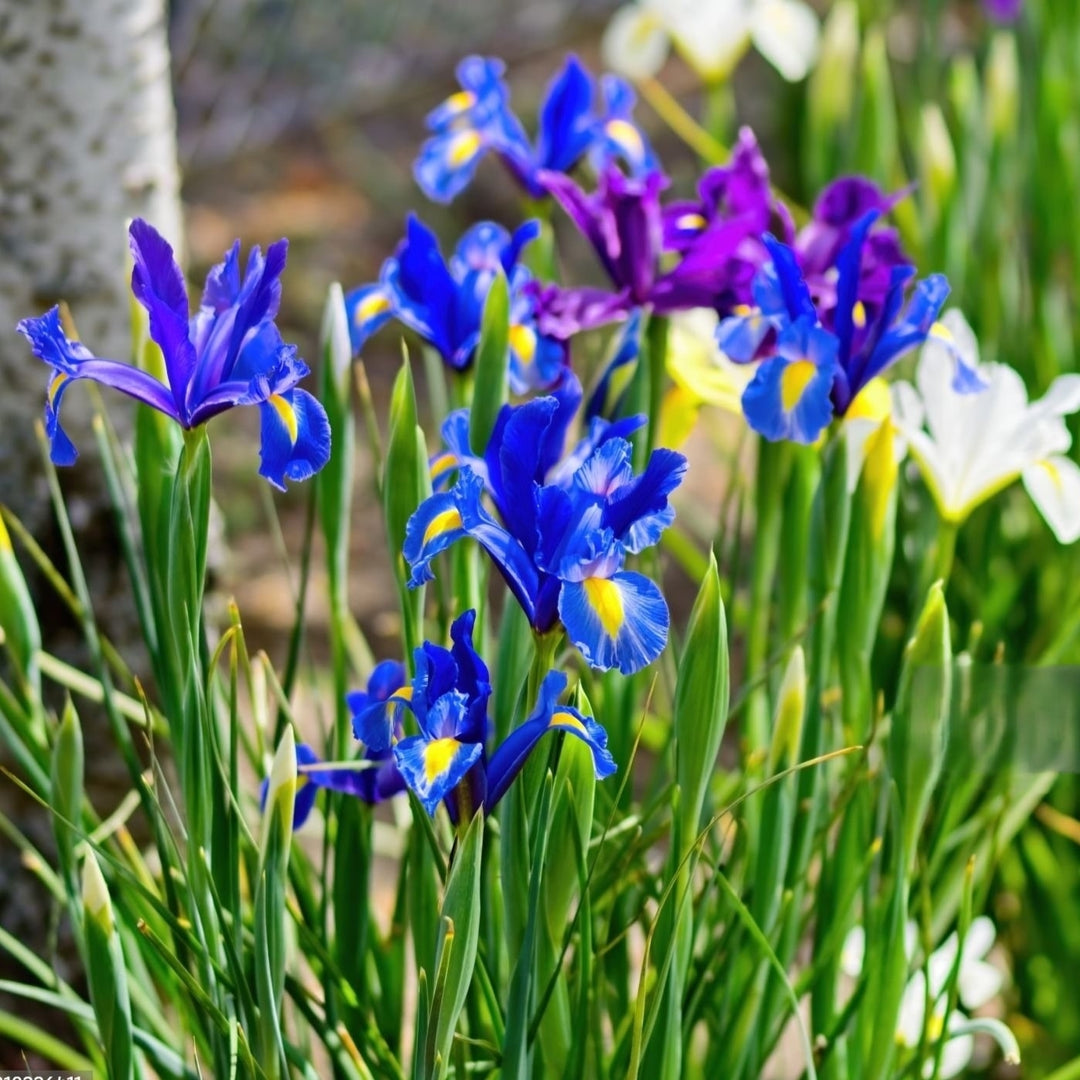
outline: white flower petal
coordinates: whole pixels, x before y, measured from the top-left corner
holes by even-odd
[[[669,38],[664,26],[656,14],[639,5],[631,4],[617,10],[608,25],[601,41],[601,53],[605,66],[615,72],[632,79],[640,79],[655,76],[663,67],[669,51]]]
[[[812,8],[799,0],[756,0],[751,17],[751,32],[754,45],[785,79],[791,82],[802,81],[810,71],[818,55],[820,34],[819,20]]]
[[[1071,459],[1061,456],[1051,456],[1029,466],[1023,470],[1023,482],[1031,498],[1060,543],[1071,544],[1080,539],[1080,468]]]
[[[959,999],[968,1010],[977,1010],[998,996],[1004,982],[1004,975],[999,969],[983,960],[974,960],[963,963],[958,978]]]
[[[992,918],[981,914],[972,921],[965,936],[962,950],[963,964],[984,959],[990,951],[996,939],[997,933]]]
[[[966,1034],[949,1039],[943,1048],[941,1068],[939,1074],[942,1080],[947,1080],[962,1073],[971,1062],[974,1051],[974,1039],[972,1035]],[[951,1030],[963,1022],[963,1017],[958,1013],[952,1013],[949,1020],[947,1029]],[[931,1069],[925,1073],[928,1077],[932,1072],[932,1060]]]
[[[726,79],[749,46],[751,27],[747,0],[661,0],[664,13],[663,18],[678,51],[704,82],[717,82]],[[654,6],[658,0],[649,0]]]
[[[926,985],[924,973],[920,970],[915,972],[905,988],[901,1001],[897,1024],[897,1039],[905,1046],[912,1049],[918,1046],[922,1036],[925,1015],[926,995]]]
[[[932,998],[936,1001],[944,993],[957,958],[958,944],[958,936],[954,931],[945,941],[930,957],[927,965]]]
[[[864,964],[866,939],[865,930],[861,925],[856,925],[848,932],[841,950],[840,961],[841,970],[852,979],[857,979],[861,973]]]
[[[1080,409],[1080,374],[1070,374],[1061,375],[1052,383],[1047,392],[1034,407],[1040,411],[1045,411],[1053,415],[1060,416],[1070,415]]]

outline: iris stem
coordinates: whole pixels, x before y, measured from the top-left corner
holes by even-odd
[[[637,83],[642,95],[652,108],[671,129],[677,135],[708,164],[717,165],[725,163],[730,155],[730,151],[695,120],[666,88],[654,78],[646,77]]]
[[[959,525],[954,522],[943,520],[939,532],[935,559],[933,581],[939,580],[947,582],[953,568]]]

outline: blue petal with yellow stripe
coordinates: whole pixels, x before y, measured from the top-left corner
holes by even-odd
[[[51,370],[46,399],[45,420],[55,463],[71,464],[77,451],[60,424],[60,407],[72,382],[86,378],[119,391],[159,411],[189,430],[200,426],[221,413],[238,406],[257,405],[263,410],[262,474],[279,487],[287,479],[303,480],[326,464],[330,450],[329,426],[321,404],[296,386],[309,372],[293,346],[284,343],[275,323],[281,296],[280,278],[286,262],[287,241],[273,243],[264,255],[258,247],[253,249],[241,274],[238,241],[208,275],[198,310],[192,315],[184,277],[168,242],[145,220],[135,219],[128,230],[133,264],[131,283],[134,297],[147,311],[150,337],[160,350],[168,382],[130,365],[97,357],[87,347],[67,336],[57,306],[40,317],[21,320],[17,328]]]
[[[345,297],[352,351],[356,356],[360,353],[367,340],[393,317],[392,302],[388,290],[380,283],[372,283],[353,290]]]
[[[493,754],[487,768],[487,798],[484,804],[489,811],[499,802],[535,747],[549,731],[565,731],[584,741],[592,752],[596,779],[603,779],[616,772],[616,765],[607,747],[607,733],[599,723],[568,705],[559,705],[559,699],[566,689],[567,677],[562,671],[550,671],[542,681],[536,706],[528,718],[508,735]]]
[[[500,60],[471,56],[460,62],[456,73],[461,89],[448,98],[428,115],[426,123],[432,135],[422,146],[414,167],[415,180],[427,196],[435,201],[449,202],[470,182],[480,161],[486,152],[505,137],[503,130],[509,120],[507,105],[508,92],[502,77],[505,67]]]
[[[609,577],[587,577],[582,580],[563,583],[559,601],[559,613],[568,637],[590,666],[600,671],[617,667],[623,674],[632,674],[653,662],[663,650],[667,640],[669,617],[666,601],[656,584],[640,573],[621,571]]]
[[[779,334],[776,354],[761,365],[742,396],[743,409],[750,426],[770,441],[788,440],[806,444],[814,443],[832,419],[833,407],[830,394],[838,368],[838,343],[836,337],[803,317]]]
[[[262,421],[261,426],[260,474],[281,490],[285,489],[287,479],[299,482],[309,478],[321,468],[329,458],[331,435],[329,423],[325,412],[314,397],[302,389],[295,388],[271,396],[260,407]]]
[[[603,110],[595,125],[595,142],[590,155],[595,169],[600,172],[612,161],[623,160],[633,175],[643,175],[659,168],[659,162],[648,140],[633,118],[636,96],[630,85],[619,77],[608,74],[601,78],[601,93],[603,101]]]

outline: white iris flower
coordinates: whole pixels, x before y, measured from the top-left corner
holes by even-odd
[[[806,78],[818,55],[820,28],[817,14],[802,0],[638,0],[616,11],[602,40],[602,53],[607,67],[632,79],[654,77],[665,63],[671,44],[705,82],[718,82],[727,78],[750,45],[756,48],[786,80],[796,82]]]
[[[1019,478],[1060,543],[1071,544],[1080,538],[1080,467],[1066,455],[1072,440],[1063,418],[1080,409],[1080,374],[1058,376],[1042,399],[1030,403],[1022,378],[1006,364],[979,364],[978,342],[961,312],[950,310],[923,349],[916,374],[916,387],[900,382],[893,387],[895,421],[908,442],[909,451],[919,467],[944,520],[958,526],[978,506]],[[988,386],[981,392],[962,394],[953,389],[950,352],[956,352],[979,373]]]

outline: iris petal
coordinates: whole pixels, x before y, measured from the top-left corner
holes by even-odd
[[[421,803],[430,815],[434,816],[440,802],[451,793],[480,758],[483,748],[481,744],[463,742],[449,736],[433,739],[422,736],[413,736],[403,740],[394,747],[394,759],[406,783],[416,794]]]
[[[769,440],[786,439],[806,444],[814,443],[832,417],[833,408],[830,393],[838,368],[836,338],[822,329],[809,325],[806,320],[800,320],[781,335],[778,354],[763,362],[741,398],[744,412],[752,428]]]
[[[354,354],[359,354],[368,338],[393,317],[392,300],[384,285],[373,283],[353,289],[345,298],[352,350]]]
[[[175,259],[172,247],[156,230],[143,219],[134,219],[129,230],[129,244],[134,263],[131,281],[132,292],[148,312],[150,335],[161,349],[174,399],[183,403],[196,367],[196,352],[189,336],[189,312],[187,292],[182,272]]]
[[[602,780],[616,771],[616,765],[607,748],[607,733],[599,723],[568,705],[558,705],[558,699],[566,688],[567,676],[559,671],[551,671],[545,677],[541,685],[536,706],[529,718],[507,736],[496,751],[488,765],[488,792],[485,805],[490,810],[501,799],[539,741],[549,730],[565,730],[583,740],[592,751],[596,778]]]
[[[322,405],[308,392],[294,388],[281,394],[274,394],[260,406],[261,424],[260,474],[281,490],[286,488],[286,480],[303,481],[321,469],[329,459],[331,438],[329,422]]]
[[[559,613],[569,638],[593,668],[604,671],[617,666],[623,674],[631,674],[645,667],[657,658],[666,644],[669,618],[666,602],[655,583],[638,573],[622,571],[609,578],[588,578],[580,582],[563,582],[559,601]]]

